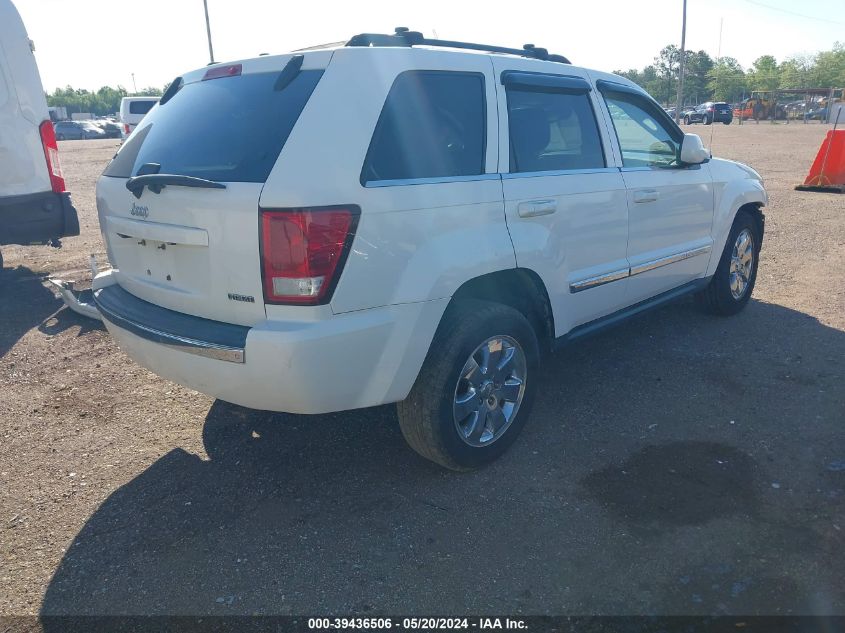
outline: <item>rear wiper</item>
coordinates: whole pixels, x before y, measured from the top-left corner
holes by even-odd
[[[166,185],[202,188],[225,189],[226,185],[222,183],[201,178],[174,174],[161,174],[155,173],[135,176],[128,179],[126,183],[126,188],[134,194],[136,198],[140,198],[145,187],[149,188],[152,192],[158,194]]]

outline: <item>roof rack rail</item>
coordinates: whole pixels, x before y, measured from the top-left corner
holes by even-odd
[[[498,46],[446,40],[425,38],[421,32],[412,31],[405,27],[396,27],[394,35],[386,34],[364,33],[353,36],[345,45],[352,47],[401,47],[424,46],[440,47],[473,50],[508,54],[548,61],[570,64],[569,59],[561,55],[550,54],[547,49],[538,47],[532,44],[525,44],[522,49],[516,49]]]

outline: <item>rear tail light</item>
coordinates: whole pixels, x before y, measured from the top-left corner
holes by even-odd
[[[51,184],[51,188],[54,193],[61,193],[65,191],[65,183],[59,159],[58,147],[55,136],[55,131],[51,121],[45,120],[40,125],[39,130],[46,161]]]
[[[278,210],[261,210],[261,245],[262,277],[265,303],[316,305],[328,302],[340,275],[353,239],[360,212],[357,206],[340,206],[302,209]]]
[[[712,107],[708,107],[708,111],[711,112],[715,111],[714,110],[714,108]]]
[[[131,132],[130,126],[128,123],[124,123],[124,131],[126,135],[129,135]]]

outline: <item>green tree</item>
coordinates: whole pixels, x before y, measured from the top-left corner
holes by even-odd
[[[47,94],[47,101],[49,106],[62,106],[67,108],[68,114],[79,113],[90,113],[100,116],[112,114],[119,112],[121,99],[130,93],[122,86],[113,87],[109,86],[104,86],[93,92],[83,89],[75,89],[69,85],[64,88],[58,88],[51,94]],[[142,96],[159,96],[163,93],[161,88],[149,87],[135,94]]]
[[[810,72],[814,64],[814,58],[805,56],[794,56],[782,62],[779,68],[779,88],[795,89],[800,88],[811,87]]]
[[[694,105],[706,101],[710,95],[710,91],[708,87],[709,75],[714,66],[714,61],[704,50],[696,52],[690,51],[686,51],[685,58],[684,105]]]
[[[715,60],[714,66],[708,73],[709,80],[708,85],[713,100],[718,101],[736,102],[740,100],[744,91],[746,91],[746,75],[737,60],[731,57],[722,57]]]
[[[820,52],[816,57],[814,66],[809,74],[813,83],[813,87],[836,88],[840,88],[845,87],[845,43],[838,42],[833,45],[833,50]]]
[[[163,90],[159,88],[152,87],[148,87],[134,94],[133,96],[160,96],[163,94]]]
[[[655,82],[654,89],[649,91],[656,99],[666,104],[675,101],[677,94],[677,84],[679,73],[680,57],[680,49],[674,45],[671,44],[664,47],[660,52],[658,56],[654,58],[654,66],[659,82]]]
[[[655,66],[651,65],[644,68],[642,72],[635,69],[630,69],[626,71],[616,70],[614,73],[630,80],[641,87],[653,96],[659,93],[661,89],[665,89],[665,81],[658,76]]]
[[[763,55],[754,61],[752,69],[749,70],[748,77],[749,84],[752,90],[774,90],[780,87],[780,79],[779,68],[776,59],[770,55]]]

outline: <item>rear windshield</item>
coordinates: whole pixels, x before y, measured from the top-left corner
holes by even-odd
[[[148,113],[151,109],[157,102],[152,100],[148,100],[144,101],[133,101],[129,102],[129,114],[140,114],[144,115]]]
[[[304,70],[280,90],[275,89],[280,72],[250,74],[202,81],[185,85],[168,101],[150,113],[133,136],[124,145],[104,172],[105,176],[129,178],[145,163],[160,163],[159,173],[184,175],[226,182],[265,182],[299,116],[322,75],[323,70]]]

